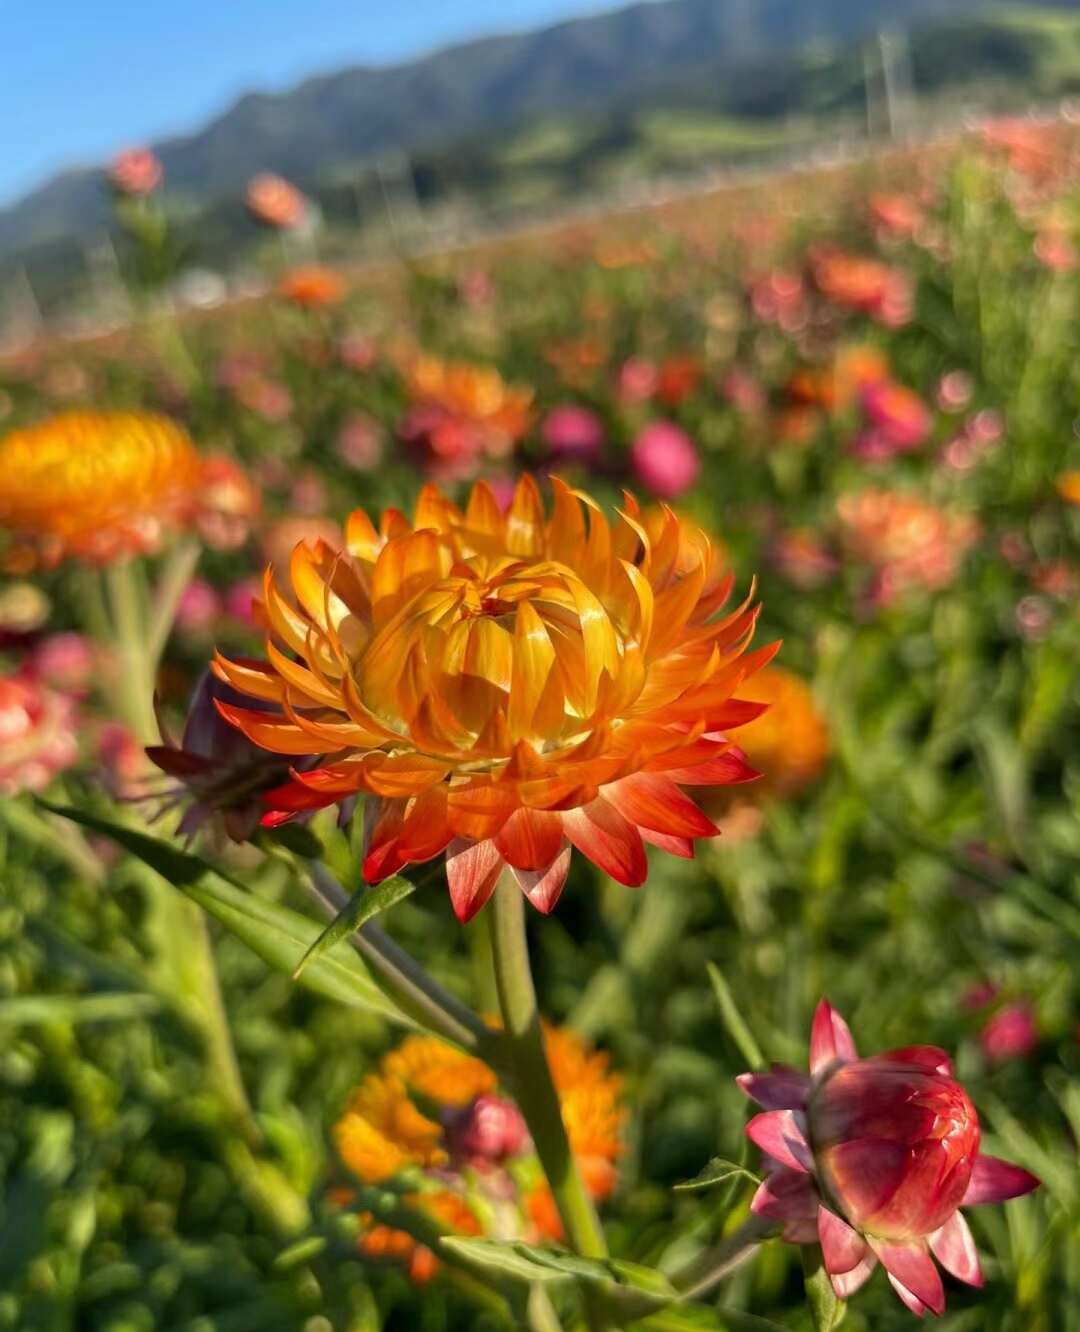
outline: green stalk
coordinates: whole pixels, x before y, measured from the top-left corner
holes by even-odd
[[[195,571],[201,552],[200,544],[195,539],[185,539],[177,543],[167,558],[161,576],[154,589],[154,602],[147,631],[147,650],[150,668],[155,671],[166,646],[176,615],[180,600]]]
[[[581,1256],[602,1259],[608,1255],[605,1237],[571,1151],[562,1116],[561,1107],[546,1056],[526,937],[524,896],[513,877],[505,870],[488,909],[496,985],[504,1027],[504,1050],[513,1089],[553,1195],[570,1246]],[[588,1320],[594,1332],[609,1326],[601,1300],[586,1290]]]
[[[159,737],[153,705],[154,677],[149,665],[143,604],[134,561],[122,558],[107,567],[104,575],[120,667],[119,676],[113,681],[112,690],[114,706],[140,744],[155,743]]]

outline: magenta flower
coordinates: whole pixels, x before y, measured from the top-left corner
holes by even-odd
[[[1040,1181],[1020,1167],[981,1153],[978,1116],[945,1051],[931,1046],[911,1046],[860,1059],[845,1020],[823,999],[816,1010],[811,1031],[809,1077],[783,1065],[773,1065],[769,1073],[745,1073],[736,1080],[743,1091],[766,1109],[748,1122],[747,1135],[764,1152],[768,1173],[751,1203],[754,1214],[782,1223],[784,1238],[797,1244],[819,1243],[835,1293],[845,1299],[859,1289],[880,1261],[900,1299],[914,1314],[943,1313],[945,1295],[934,1257],[953,1277],[977,1287],[983,1280],[974,1241],[959,1207],[1001,1201],[1033,1191]]]
[[[689,436],[678,426],[666,421],[658,421],[645,426],[637,435],[631,449],[631,459],[634,472],[643,485],[657,498],[667,500],[677,499],[692,487],[698,478],[701,466],[697,451]]]
[[[990,1060],[1001,1061],[1027,1057],[1036,1047],[1039,1039],[1035,1015],[1029,1002],[1022,999],[1004,1005],[988,1019],[980,1031],[979,1040],[984,1053]]]
[[[541,435],[550,454],[562,460],[589,462],[598,456],[604,440],[604,427],[597,415],[589,409],[575,404],[562,404],[552,409],[545,419],[541,428]]]

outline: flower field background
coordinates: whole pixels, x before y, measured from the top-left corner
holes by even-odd
[[[0,363],[0,882],[0,1328],[110,1332],[395,1332],[508,1327],[508,1303],[493,1282],[440,1237],[558,1240],[559,1222],[541,1182],[519,1170],[508,1193],[476,1184],[482,1206],[431,1186],[450,1159],[512,1159],[525,1133],[486,1065],[422,1061],[379,1001],[356,1002],[342,940],[295,980],[289,973],[325,924],[305,886],[319,847],[344,885],[357,889],[360,817],[341,828],[333,811],[258,832],[263,784],[239,793],[179,754],[223,756],[185,715],[215,647],[234,662],[262,654],[252,608],[266,563],[285,569],[299,541],[341,549],[350,512],[412,511],[427,481],[463,501],[478,479],[505,509],[521,472],[584,487],[610,510],[629,488],[651,522],[667,503],[710,535],[740,604],[757,579],[757,645],[783,644],[739,696],[770,707],[732,735],[761,780],[719,787],[699,802],[721,830],[688,860],[651,852],[647,883],[629,890],[578,855],[555,911],[529,914],[529,935],[549,1054],[569,1136],[616,1259],[672,1274],[745,1220],[759,1167],[736,1074],[775,1059],[803,1068],[811,1017],[822,993],[843,1011],[864,1050],[928,1043],[946,1048],[980,1113],[984,1148],[1038,1175],[1038,1192],[970,1216],[986,1279],[981,1291],[947,1281],[949,1332],[1080,1328],[1080,677],[1080,139],[1069,125],[1011,121],[956,142],[430,257],[353,272],[302,262],[288,231],[304,201],[281,182],[254,182],[247,203],[266,226],[271,296],[176,320],[160,295],[174,262],[149,163],[129,158],[113,175],[135,322],[100,341],[35,345]],[[705,1298],[623,1317],[646,1332],[828,1327],[806,1308],[798,1250],[772,1240]],[[483,1014],[498,1008],[483,919],[457,924],[438,863],[404,871],[418,889],[387,906],[380,923],[453,994]],[[844,1328],[889,1331],[912,1321],[879,1273],[847,1304]],[[105,834],[116,826],[161,838],[153,859]],[[176,859],[175,783],[194,860]],[[158,716],[133,683],[151,673]],[[141,757],[163,735],[153,778]],[[216,956],[220,995],[205,982]]]

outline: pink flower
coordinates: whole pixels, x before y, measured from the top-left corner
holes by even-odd
[[[836,1295],[844,1300],[860,1288],[880,1261],[902,1302],[915,1314],[943,1313],[946,1298],[934,1258],[957,1279],[977,1287],[983,1280],[974,1241],[959,1207],[1001,1201],[1033,1191],[1040,1181],[1020,1167],[981,1153],[978,1115],[944,1051],[933,1046],[911,1046],[860,1059],[844,1019],[823,999],[816,1010],[810,1034],[810,1076],[783,1065],[773,1065],[768,1073],[745,1073],[736,1080],[743,1091],[766,1109],[749,1122],[746,1135],[763,1151],[768,1173],[751,1203],[755,1214],[777,1222],[789,1242],[819,1244]]]
[[[359,471],[370,471],[377,467],[382,458],[383,448],[383,431],[375,419],[363,414],[355,414],[347,419],[339,431],[336,444],[337,455],[344,464]]]
[[[176,620],[177,627],[183,632],[194,635],[207,633],[216,621],[221,611],[221,603],[217,593],[211,585],[203,580],[195,579],[188,584],[181,596],[177,611]]]
[[[40,791],[45,789],[56,775],[74,764],[78,756],[76,704],[69,695],[57,692],[27,675],[0,676],[0,795],[9,796],[24,791]]]
[[[550,453],[561,460],[589,461],[598,456],[604,440],[604,427],[597,415],[589,409],[575,404],[564,404],[551,409],[541,426],[541,435]]]
[[[656,390],[658,375],[655,365],[641,357],[631,357],[622,366],[618,374],[617,394],[624,403],[633,404],[648,401]]]
[[[142,146],[123,151],[116,156],[109,170],[109,183],[118,194],[134,197],[145,197],[154,191],[162,181],[163,171],[160,163],[151,150]]]
[[[979,1035],[980,1044],[986,1057],[995,1062],[1027,1057],[1038,1045],[1038,1033],[1033,1010],[1029,1002],[1024,999],[1005,1004],[987,1020]]]
[[[254,628],[256,624],[253,607],[254,600],[261,596],[262,588],[260,579],[250,577],[239,581],[231,586],[225,594],[224,607],[226,614],[248,627]]]
[[[33,675],[60,691],[81,693],[89,686],[96,662],[94,644],[85,636],[75,632],[61,632],[49,635],[36,644],[31,655],[30,665]]]
[[[699,476],[701,464],[693,442],[681,428],[669,422],[658,421],[645,426],[637,435],[631,449],[632,467],[639,480],[658,498],[668,500],[679,498],[693,486]]]
[[[924,442],[931,429],[931,414],[921,398],[909,389],[888,380],[867,384],[863,389],[861,404],[867,427],[853,440],[852,451],[863,459],[877,461],[916,449]]]

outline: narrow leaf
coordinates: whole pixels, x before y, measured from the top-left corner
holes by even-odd
[[[322,932],[322,925],[295,911],[259,897],[200,858],[145,833],[72,808],[42,803],[46,808],[113,840],[195,901],[275,969],[291,975]],[[376,1012],[387,1019],[414,1028],[418,1025],[391,1001],[375,983],[363,961],[352,951],[346,954],[319,957],[306,968],[303,982],[311,989],[338,1002]]]
[[[403,899],[414,891],[416,885],[399,876],[393,876],[373,888],[358,890],[308,949],[294,971],[293,978],[298,979],[309,964],[335,945],[359,929],[366,922]]]
[[[731,1038],[752,1070],[762,1069],[766,1062],[754,1037],[738,1009],[725,978],[717,967],[711,961],[707,966],[707,971],[715,993],[724,1023]]]
[[[503,1241],[452,1237],[441,1240],[442,1246],[461,1258],[524,1282],[545,1282],[563,1279],[572,1279],[608,1289],[630,1291],[662,1301],[678,1299],[678,1293],[664,1274],[654,1269],[622,1260],[584,1258],[564,1250],[538,1246],[519,1241]]]

